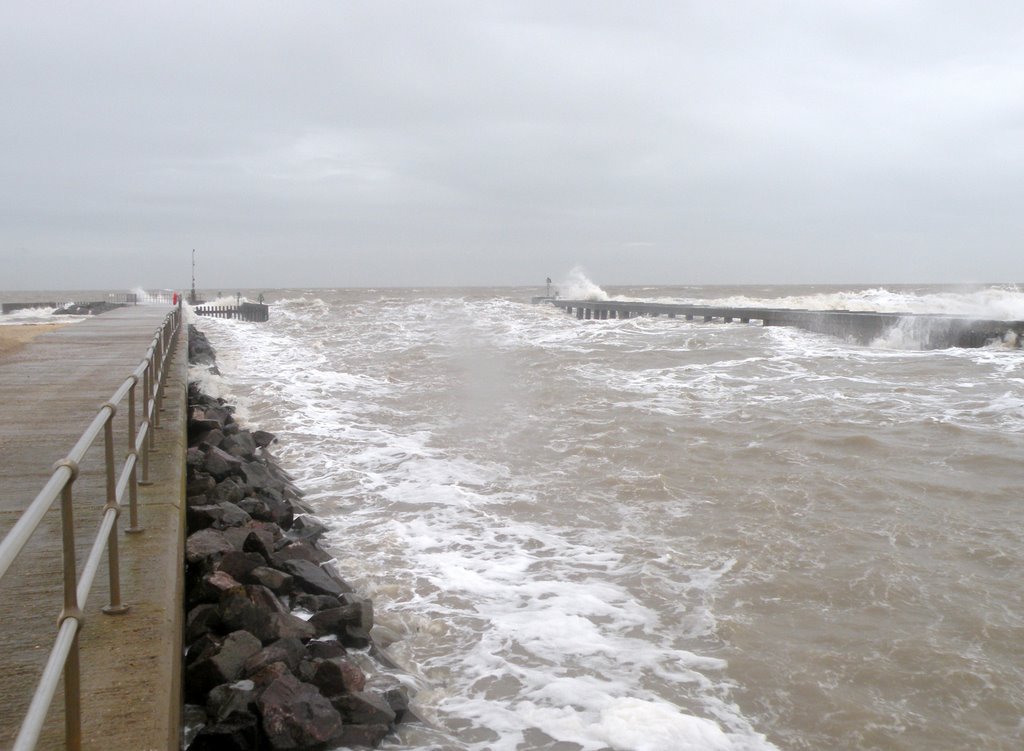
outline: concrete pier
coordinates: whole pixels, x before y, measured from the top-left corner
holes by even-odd
[[[981,347],[992,341],[1005,340],[1008,336],[1019,342],[1024,338],[1024,321],[985,320],[960,316],[830,310],[812,310],[773,308],[745,308],[622,301],[600,301],[545,299],[551,304],[582,320],[626,319],[639,316],[682,318],[687,321],[759,323],[764,326],[788,326],[855,341],[861,344],[869,344],[898,327],[902,327],[926,348],[933,349],[951,347]]]
[[[84,610],[81,644],[83,749],[179,749],[180,689],[185,427],[187,362],[186,338],[183,331],[170,355],[160,428],[154,431],[156,452],[150,454],[150,485],[138,488],[140,534],[125,534],[127,511],[118,520],[122,600],[131,608],[123,615],[105,615],[100,609],[110,601],[105,556]],[[51,474],[53,463],[67,455],[99,410],[141,361],[170,306],[140,306],[116,310],[39,336],[20,349],[0,357],[0,538],[6,535]],[[0,583],[0,748],[11,748],[56,636],[62,604],[60,503],[49,511],[29,543]],[[80,575],[83,557],[95,537],[105,499],[104,448],[102,438],[89,451],[74,486],[75,539]],[[64,748],[63,694],[59,688],[37,747],[43,749]],[[118,467],[127,453],[126,404],[122,403],[114,423]]]

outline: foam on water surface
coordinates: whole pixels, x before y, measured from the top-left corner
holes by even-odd
[[[1009,751],[1007,719],[984,697],[995,690],[1019,709],[1023,659],[1011,636],[1020,628],[1020,597],[995,571],[1020,562],[1024,541],[1011,518],[1024,413],[1020,353],[1003,349],[926,352],[860,347],[806,332],[649,319],[581,323],[554,310],[478,293],[341,291],[287,296],[274,305],[269,325],[200,320],[220,354],[223,392],[252,422],[281,435],[280,455],[331,525],[330,543],[346,575],[375,598],[379,636],[419,689],[416,709],[431,725],[401,729],[391,749],[769,749],[913,747],[955,748],[967,737]],[[911,649],[924,627],[930,638]],[[963,687],[943,685],[958,674]]]

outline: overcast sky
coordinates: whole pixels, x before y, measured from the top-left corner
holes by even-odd
[[[466,2],[210,2],[33,2],[0,4],[0,289],[188,287],[193,247],[203,287],[523,285],[563,276],[579,264],[600,284],[660,283],[909,282],[1024,281],[1024,2],[897,0]]]

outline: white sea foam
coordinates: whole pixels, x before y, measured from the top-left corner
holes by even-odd
[[[0,325],[29,325],[45,323],[53,323],[60,322],[62,319],[53,317],[54,308],[48,309],[29,309],[7,313],[0,316]]]
[[[59,308],[27,308],[0,315],[0,325],[30,325],[46,323],[72,323],[86,320],[87,316],[55,316],[54,312]]]
[[[738,307],[768,307],[816,310],[841,310],[966,316],[980,319],[1003,320],[1024,320],[1024,293],[1014,285],[998,285],[963,291],[919,291],[879,287],[863,290],[848,290],[776,297],[759,297],[740,295],[711,298],[670,298],[672,301]]]
[[[584,749],[772,749],[767,733],[783,747],[860,747],[837,729],[815,735],[845,712],[817,682],[855,687],[851,674],[865,681],[856,632],[892,653],[902,648],[846,600],[860,596],[909,642],[919,629],[918,612],[900,622],[901,598],[924,597],[905,583],[946,569],[904,571],[895,557],[912,539],[914,556],[934,556],[917,527],[938,516],[942,530],[979,514],[984,501],[966,467],[980,453],[987,467],[1013,467],[990,455],[1024,427],[1024,364],[1011,350],[919,352],[852,346],[836,339],[791,329],[692,324],[663,318],[581,323],[552,309],[504,300],[417,293],[340,293],[318,299],[312,293],[278,302],[267,325],[199,321],[219,350],[224,388],[254,422],[281,435],[280,455],[331,526],[328,538],[345,574],[375,599],[379,635],[419,688],[416,709],[432,727],[404,729],[386,748],[520,751],[574,743]],[[910,689],[891,671],[873,690],[881,728]],[[874,540],[892,557],[874,576]],[[947,509],[930,510],[935,497],[951,499]],[[950,591],[940,572],[934,591]]]

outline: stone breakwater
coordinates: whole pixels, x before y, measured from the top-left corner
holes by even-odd
[[[326,527],[311,515],[291,477],[275,463],[267,448],[277,439],[266,431],[242,429],[233,418],[233,407],[205,394],[190,382],[186,479],[188,536],[186,540],[185,699],[186,747],[191,751],[228,751],[256,749],[327,749],[343,746],[376,746],[408,712],[408,694],[398,677],[381,671],[371,656],[372,602],[358,596],[333,567],[330,556],[317,544]],[[189,362],[215,368],[215,353],[203,334],[190,325]]]

